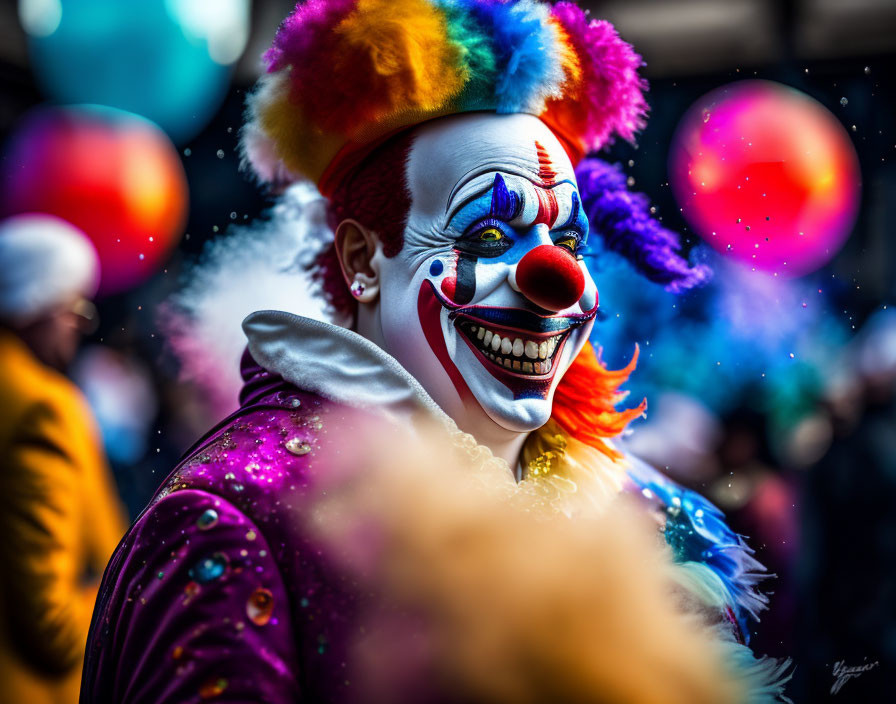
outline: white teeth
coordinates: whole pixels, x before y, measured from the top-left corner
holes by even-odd
[[[478,340],[482,352],[499,366],[524,373],[544,375],[550,372],[552,365],[551,358],[563,337],[562,333],[540,341],[526,340],[518,337],[512,340],[488,330],[481,326],[472,325],[468,328],[470,338]]]
[[[532,341],[527,341],[525,344],[525,353],[528,358],[532,359],[536,359],[538,356],[539,345]]]

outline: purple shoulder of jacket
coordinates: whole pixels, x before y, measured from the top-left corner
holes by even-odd
[[[355,600],[296,517],[315,496],[314,475],[328,451],[349,435],[355,412],[294,387],[256,366],[248,356],[242,365],[246,385],[241,396],[242,408],[203,437],[186,455],[121,542],[105,572],[88,641],[81,695],[81,702],[255,702],[336,701],[345,698],[344,650]]]

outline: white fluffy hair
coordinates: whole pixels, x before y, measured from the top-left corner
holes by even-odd
[[[326,303],[320,287],[309,273],[309,267],[325,245],[332,241],[333,235],[326,222],[326,201],[310,182],[300,182],[289,186],[266,216],[249,225],[232,227],[224,236],[211,240],[206,246],[198,263],[188,269],[184,286],[169,299],[163,308],[161,323],[169,346],[180,363],[182,380],[194,383],[204,391],[215,415],[222,416],[237,408],[240,385],[239,362],[247,341],[240,325],[246,316],[258,310],[281,310],[331,323],[345,323]]]

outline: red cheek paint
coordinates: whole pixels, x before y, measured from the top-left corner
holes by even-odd
[[[433,352],[447,373],[461,399],[465,404],[474,397],[459,371],[449,356],[445,342],[440,320],[442,305],[437,298],[430,282],[424,280],[421,284],[417,303],[418,315],[424,335]]]
[[[441,285],[441,291],[447,298],[453,302],[455,298],[457,279],[456,273],[451,273],[442,280]]]
[[[442,280],[440,286],[443,295],[451,302],[455,302],[457,290],[457,253],[454,252],[451,263],[448,265],[449,269],[445,276]]]

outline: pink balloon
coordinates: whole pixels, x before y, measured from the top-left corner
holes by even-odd
[[[680,121],[669,153],[670,185],[684,215],[694,230],[715,249],[749,266],[782,275],[796,276],[810,273],[827,263],[842,247],[855,223],[860,195],[860,170],[855,150],[843,126],[824,106],[800,91],[769,81],[754,80],[731,83],[700,98]]]

